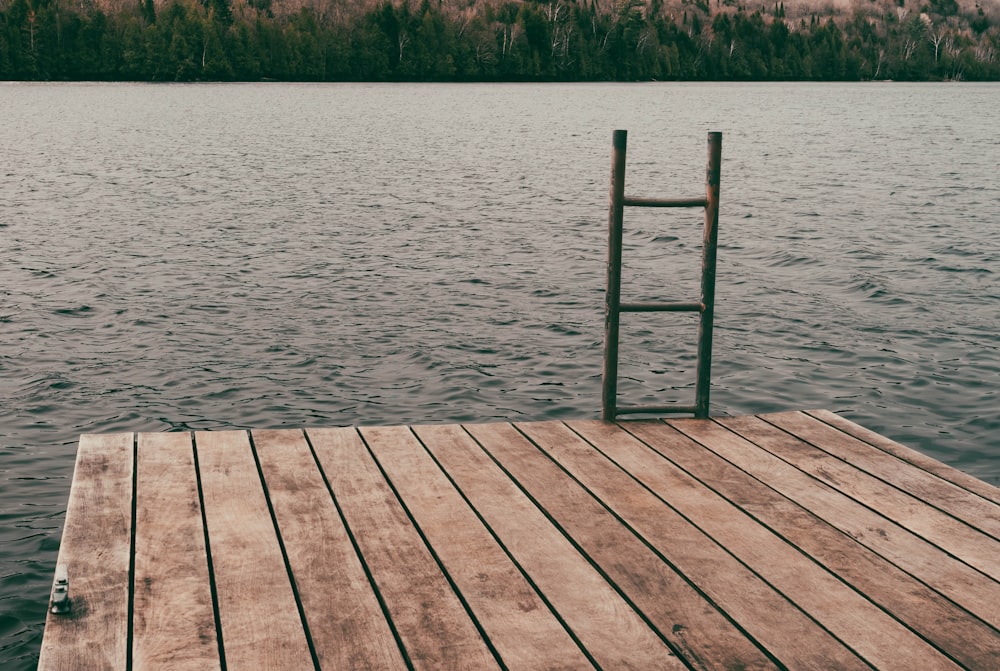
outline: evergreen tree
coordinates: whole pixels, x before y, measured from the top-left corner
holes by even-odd
[[[272,0],[255,0],[234,4],[232,0],[128,0],[107,13],[101,0],[7,0],[0,10],[0,79],[250,80],[264,78],[299,80],[455,80],[822,79],[1000,79],[1000,34],[981,7],[976,14],[956,15],[956,0],[928,0],[924,16],[886,0],[875,0],[845,17],[816,16],[788,24],[783,1],[751,12],[737,2],[688,2],[676,17],[662,0],[619,0],[612,5],[586,0],[514,0],[493,4],[448,5],[438,0],[386,0],[362,10],[350,5],[308,5],[292,12]]]

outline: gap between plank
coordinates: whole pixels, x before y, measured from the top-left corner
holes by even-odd
[[[201,470],[198,454],[197,445],[194,432],[190,432],[190,436],[195,470],[196,482],[204,539],[209,581],[219,654],[221,671],[227,671],[227,668],[220,612],[214,566],[212,556],[202,483]]]
[[[361,431],[357,431],[361,440],[382,477],[392,492],[413,527],[464,609],[470,618],[474,626],[490,652],[500,667],[506,671],[508,668],[467,601],[426,536],[395,486],[370,446],[368,440]],[[409,432],[419,441],[411,427],[406,427]],[[421,447],[426,449],[421,441]]]
[[[316,671],[320,671],[318,656],[313,643],[312,637],[290,563],[282,535],[271,500],[270,494],[260,461],[252,432],[247,430],[247,435],[265,500],[275,532],[282,558],[299,615],[310,654]]]

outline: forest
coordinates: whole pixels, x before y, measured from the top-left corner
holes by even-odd
[[[0,0],[0,80],[242,81],[470,81],[837,80],[1000,80],[1000,31],[993,7],[960,8],[956,0],[932,0],[918,5],[909,0],[860,0],[849,8],[828,7],[824,12],[785,9],[784,2],[751,7],[734,0],[622,0],[603,4],[595,0],[458,1],[424,0],[368,3],[345,0],[288,0],[116,0],[102,3],[91,0]]]

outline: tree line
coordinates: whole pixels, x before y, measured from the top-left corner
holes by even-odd
[[[528,0],[446,7],[440,0],[382,2],[376,5],[301,4],[294,11],[265,0],[127,0],[114,9],[83,0],[0,0],[0,79],[37,80],[240,81],[572,81],[697,80],[1000,80],[1000,32],[983,9],[961,15],[956,0],[931,0],[929,5],[910,8],[904,0],[875,0],[847,15],[787,17],[783,3],[751,10],[733,0],[685,0],[667,7],[662,0],[621,0],[603,9],[595,0]]]

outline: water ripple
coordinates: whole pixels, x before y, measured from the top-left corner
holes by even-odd
[[[1000,191],[995,182],[998,86],[721,84],[492,86],[9,84],[1,101],[0,145],[11,148],[0,176],[0,378],[0,547],[0,668],[33,669],[79,433],[595,417],[599,412],[608,165],[611,129],[630,128],[628,191],[652,197],[692,196],[702,192],[705,129],[724,131],[723,198],[713,397],[715,411],[737,413],[825,406],[994,483],[1000,483],[1000,316],[1000,234]],[[697,295],[701,215],[628,211],[624,287],[629,300],[688,299]],[[623,327],[622,392],[630,403],[690,402],[696,325],[686,317],[629,315]]]

